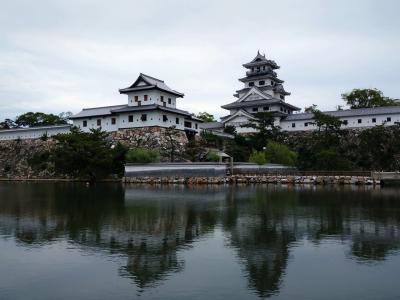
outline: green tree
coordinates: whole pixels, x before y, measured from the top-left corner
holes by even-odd
[[[180,132],[178,130],[177,131],[175,126],[171,126],[171,127],[166,128],[164,135],[165,135],[165,142],[166,140],[165,146],[162,150],[163,152],[163,156],[168,158],[170,162],[174,162],[175,161],[178,154],[184,152],[183,145],[180,144],[179,139]]]
[[[259,151],[253,150],[254,151],[250,154],[249,161],[255,163],[259,165],[263,165],[267,163],[267,160],[264,152],[263,151]]]
[[[375,107],[388,106],[399,105],[399,103],[393,99],[384,96],[382,91],[375,89],[353,89],[350,93],[346,93],[342,94],[342,98],[350,108],[354,109],[359,108],[368,108]]]
[[[231,125],[227,125],[226,127],[225,125],[223,132],[224,130],[224,133],[232,134],[233,135],[237,135],[237,131],[235,126]]]
[[[141,148],[133,148],[135,149],[130,149],[126,154],[126,162],[131,163],[150,163],[159,162],[160,160],[160,155],[158,151],[157,150]]]
[[[17,127],[17,126],[13,120],[10,119],[6,119],[2,122],[0,122],[0,129],[9,129]]]
[[[297,163],[297,153],[296,153],[292,151],[285,145],[274,142],[269,142],[265,150],[265,156],[268,161],[268,162],[273,163],[281,164],[289,166],[295,166]]]
[[[15,121],[16,127],[35,127],[42,126],[59,125],[68,124],[68,119],[72,113],[62,113],[58,116],[53,114],[47,114],[40,112],[29,112],[16,117]]]
[[[196,115],[197,119],[198,118],[204,122],[214,122],[216,121],[214,117],[215,116],[206,112],[201,112]]]
[[[250,135],[249,139],[251,147],[259,151],[262,150],[265,145],[271,140],[278,140],[281,134],[279,126],[275,126],[274,121],[275,123],[275,117],[269,112],[259,112],[254,115],[255,118],[249,121],[247,124],[241,125],[241,127],[251,128],[255,129],[255,133]]]
[[[125,161],[125,154],[128,149],[121,145],[113,146],[108,133],[104,132],[99,129],[93,129],[88,133],[83,132],[77,128],[72,128],[70,134],[60,134],[53,137],[58,142],[56,147],[51,151],[50,158],[53,162],[57,173],[71,176],[75,178],[86,178],[92,181],[109,176],[117,171],[122,172]]]

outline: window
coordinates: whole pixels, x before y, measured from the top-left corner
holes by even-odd
[[[391,117],[387,117],[387,122],[391,122]]]
[[[343,120],[343,125],[348,125],[348,120]]]
[[[163,122],[167,122],[168,120],[168,119],[167,115],[163,115]]]
[[[168,104],[171,104],[172,102],[171,98],[168,98]]]
[[[101,119],[97,119],[97,126],[101,126]]]
[[[284,100],[286,98],[282,95],[280,95],[280,99]]]
[[[198,125],[199,124],[195,123],[195,129],[198,129]]]
[[[141,121],[147,121],[147,114],[142,114],[141,117]]]
[[[372,118],[372,123],[376,123],[376,118]]]
[[[267,106],[263,107],[264,112],[265,111],[268,111],[270,109],[269,106]]]
[[[191,128],[192,127],[192,123],[188,121],[185,121],[184,123],[184,127]]]
[[[283,111],[283,109],[284,108],[280,107],[280,111]]]
[[[259,81],[259,85],[262,86],[260,85],[265,85],[265,81]]]
[[[176,118],[176,124],[179,124],[179,118]]]
[[[254,86],[254,82],[249,82],[249,86],[251,87]]]
[[[257,72],[259,72],[260,71],[260,67],[257,67]]]
[[[161,102],[165,101],[164,100],[164,96],[161,96]]]
[[[83,122],[83,127],[87,127],[87,121],[85,119]]]
[[[128,122],[133,122],[133,115],[129,115],[128,118]]]
[[[304,124],[305,128],[306,126],[307,128],[309,123],[305,122]]]
[[[116,124],[116,118],[111,118],[111,124],[114,125]]]
[[[358,119],[358,124],[361,124],[362,123],[362,119]]]
[[[254,112],[258,112],[258,108],[256,107],[254,108],[252,108],[253,113]]]
[[[148,95],[144,95],[144,101],[147,101],[148,99]]]
[[[294,123],[292,123],[292,128],[295,128],[296,126],[296,124]]]
[[[139,98],[138,100],[138,96],[133,97],[135,98],[135,102],[138,102]]]

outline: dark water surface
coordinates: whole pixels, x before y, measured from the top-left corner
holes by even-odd
[[[101,185],[89,188],[79,184],[0,183],[0,299],[251,299],[263,298],[280,299],[400,299],[400,190],[364,188],[301,188],[270,186],[236,187],[125,187],[118,185]]]

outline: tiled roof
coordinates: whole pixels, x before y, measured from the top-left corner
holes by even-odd
[[[333,111],[327,111],[322,113],[341,118],[356,116],[380,115],[385,114],[400,114],[400,106],[385,106],[387,107],[366,108],[356,109],[352,109]],[[285,121],[308,120],[313,118],[313,113],[300,113],[298,114],[292,114],[285,118]]]
[[[97,116],[105,116],[110,115],[113,113],[111,111],[116,109],[120,109],[124,107],[127,107],[126,103],[125,105],[119,105],[100,107],[90,108],[86,108],[84,109],[79,113],[72,116],[71,119],[83,118]]]
[[[134,106],[126,106],[122,108],[112,110],[112,113],[121,113],[126,112],[143,111],[154,110],[158,109],[161,110],[175,113],[187,116],[191,116],[191,114],[187,111],[182,110],[174,108],[161,106],[154,104],[150,104],[152,105]]]
[[[56,125],[42,126],[34,127],[20,128],[16,128],[4,129],[0,130],[0,133],[20,132],[27,131],[41,130],[54,129],[64,129],[62,128],[68,129],[72,127],[72,125],[70,124],[64,124],[62,125]]]
[[[151,76],[142,73],[141,72],[139,76],[136,80],[130,87],[122,89],[119,89],[120,93],[125,93],[133,91],[145,90],[152,89],[156,88],[175,95],[179,97],[183,97],[185,95],[172,89],[168,86],[161,80]],[[137,85],[140,81],[141,79],[147,83],[149,85]]]
[[[200,128],[205,129],[217,129],[222,128],[224,127],[223,123],[219,122],[205,122],[207,123],[202,123],[200,126]]]
[[[276,104],[278,103],[282,105],[290,108],[294,110],[300,110],[300,108],[296,107],[281,100],[276,98],[271,99],[246,101],[238,102],[238,101],[230,103],[226,105],[221,106],[222,108],[227,109],[245,107],[268,105]]]

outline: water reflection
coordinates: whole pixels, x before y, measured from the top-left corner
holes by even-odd
[[[212,235],[216,228],[221,228],[227,237],[226,247],[234,249],[250,289],[256,291],[260,297],[267,297],[279,292],[286,270],[291,251],[303,238],[317,245],[327,239],[348,244],[348,258],[362,263],[379,262],[400,250],[400,199],[398,190],[385,189],[381,190],[360,188],[301,188],[270,186],[224,187],[189,187],[175,186],[153,187],[125,187],[118,185],[101,185],[91,188],[76,184],[43,184],[1,183],[0,188],[0,236],[15,239],[20,247],[33,248],[65,240],[85,251],[89,249],[123,257],[126,263],[120,268],[119,275],[130,279],[142,290],[154,287],[176,273],[185,270],[185,261],[181,253],[196,246],[195,242]]]

